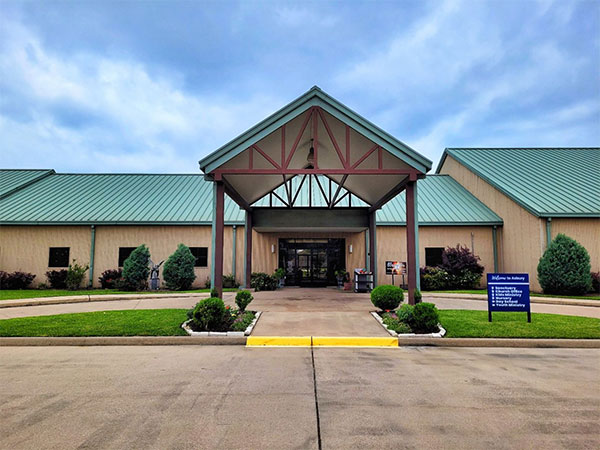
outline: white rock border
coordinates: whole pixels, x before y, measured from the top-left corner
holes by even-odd
[[[422,337],[426,337],[441,338],[446,334],[446,330],[438,323],[439,332],[435,333],[422,334],[410,333],[400,334],[388,328],[388,326],[384,324],[382,319],[380,315],[376,312],[372,310],[371,314],[390,335],[396,337],[403,337],[401,338],[408,337],[406,338],[414,337],[418,338]]]
[[[242,337],[249,336],[257,322],[262,313],[261,311],[256,311],[254,319],[244,332],[239,331],[215,332],[209,332],[205,331],[201,332],[197,332],[192,330],[189,325],[191,319],[184,322],[181,326],[190,336],[217,337]]]

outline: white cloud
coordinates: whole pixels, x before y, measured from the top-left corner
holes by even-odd
[[[15,152],[25,156],[36,165],[38,161],[55,162],[52,166],[73,167],[79,170],[156,171],[197,171],[196,161],[279,107],[282,102],[268,95],[256,95],[241,99],[232,99],[222,95],[200,97],[189,94],[173,79],[152,76],[144,65],[134,61],[109,59],[87,54],[77,54],[70,58],[50,53],[32,32],[19,24],[12,24],[1,33],[0,68],[5,88],[21,96],[32,116],[32,121],[20,122],[6,114],[0,121],[0,148],[5,155]],[[60,110],[63,106],[96,118],[84,128],[70,126],[60,120]]]

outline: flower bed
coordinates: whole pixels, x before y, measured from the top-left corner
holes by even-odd
[[[250,335],[262,312],[248,311],[237,315],[232,324],[232,329],[225,331],[196,331],[193,329],[192,318],[182,324],[182,328],[191,336],[218,336],[241,337]]]
[[[439,317],[437,309],[433,304],[424,303],[420,303],[415,306],[404,305],[397,310],[372,312],[373,317],[393,336],[408,337],[443,337],[446,332],[439,323]]]
[[[212,297],[199,301],[194,308],[188,311],[188,320],[181,326],[191,335],[208,336],[212,335],[219,336],[225,336],[229,335],[238,337],[246,335],[249,335],[260,314],[253,311],[247,311],[246,308],[253,299],[253,297],[249,291],[242,290],[237,293],[235,300],[238,309],[233,308],[224,304],[223,300],[217,297]]]

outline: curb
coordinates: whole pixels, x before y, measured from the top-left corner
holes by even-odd
[[[369,312],[377,321],[391,336],[403,338],[416,337],[421,337],[442,338],[446,334],[446,330],[438,322],[439,331],[436,333],[419,334],[413,333],[406,333],[400,334],[395,331],[390,329],[383,321],[380,315],[374,311]]]
[[[199,298],[206,298],[211,294],[207,293],[169,294],[131,294],[115,295],[111,294],[103,295],[85,295],[73,296],[51,297],[44,297],[32,299],[4,300],[0,301],[0,308],[35,306],[91,302],[110,301],[135,300],[154,299],[159,299]]]
[[[398,342],[397,338],[391,337],[358,337],[354,336],[346,337],[299,336],[249,336],[246,345],[248,347],[354,347],[398,347]]]
[[[173,345],[246,345],[246,337],[236,337],[214,336],[209,337],[183,336],[129,336],[127,337],[6,337],[0,338],[0,347],[7,346],[114,346],[150,346]]]
[[[441,339],[437,338],[406,338],[398,337],[398,346],[421,346],[444,347],[477,347],[484,348],[497,347],[520,348],[600,348],[600,339],[527,339],[505,338],[445,338]]]
[[[530,303],[546,304],[566,306],[600,307],[600,300],[569,299],[550,298],[530,296]],[[451,299],[473,301],[487,301],[487,296],[479,294],[463,294],[441,293],[437,294],[424,292],[423,295],[423,299]]]
[[[274,346],[287,347],[291,346],[300,347],[311,347],[311,336],[297,337],[231,337],[213,336],[209,337],[173,336],[131,336],[127,337],[0,337],[0,347],[47,346],[150,346],[173,345],[245,345],[249,347],[261,347]],[[600,339],[522,339],[500,338],[404,338],[328,337],[313,337],[313,346],[318,347],[345,347],[344,346],[373,348],[382,347],[386,348],[423,346],[438,347],[469,347],[490,348],[494,347],[529,348],[600,348]],[[384,346],[380,341],[376,345],[341,345],[343,339],[347,343],[363,339],[371,340],[372,344],[376,343],[373,339],[389,340]],[[258,345],[258,339],[271,345]],[[336,344],[332,345],[332,340],[337,340]]]

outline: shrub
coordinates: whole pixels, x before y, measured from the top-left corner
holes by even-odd
[[[123,282],[120,288],[126,290],[144,290],[147,286],[147,280],[149,276],[149,267],[150,253],[148,248],[143,243],[133,251],[128,258],[124,261],[122,274],[123,278]]]
[[[444,250],[442,254],[442,263],[439,267],[448,273],[448,284],[447,288],[452,289],[472,289],[478,286],[485,268],[479,264],[479,258],[473,254],[469,248],[458,245],[455,248],[449,247]]]
[[[273,276],[278,280],[284,279],[286,274],[284,269],[280,267],[274,272]]]
[[[228,275],[224,275],[223,278],[223,287],[226,288],[238,288],[240,285],[236,280],[232,273]]]
[[[592,291],[595,293],[600,293],[600,272],[593,272],[591,273],[592,281]]]
[[[231,325],[231,331],[245,331],[255,318],[255,314],[252,312],[240,312],[235,319]]]
[[[66,279],[66,285],[67,289],[72,290],[76,290],[80,288],[86,272],[89,268],[89,265],[81,265],[77,263],[75,258],[72,263],[68,267]]]
[[[105,271],[104,271],[98,279],[101,284],[101,287],[105,289],[115,289],[117,284],[118,280],[122,279],[122,269],[110,269]]]
[[[210,292],[211,297],[216,298],[220,298],[218,290],[216,288],[212,288]]]
[[[391,330],[395,331],[396,333],[403,334],[411,333],[412,331],[409,325],[404,322],[400,321],[396,315],[392,313],[386,313],[382,315],[382,320],[385,325]]]
[[[542,257],[540,258],[537,269],[539,282],[544,292],[550,294],[581,295],[589,292],[592,287],[591,267],[589,254],[585,248],[576,241],[563,234],[559,234],[548,246]]]
[[[418,303],[422,301],[422,294],[420,290],[419,289],[415,289],[414,291],[414,295],[415,303]]]
[[[236,295],[235,300],[236,304],[241,312],[245,312],[246,308],[250,303],[253,299],[252,295],[249,291],[245,290],[240,290]]]
[[[411,323],[412,323],[413,317],[413,311],[414,307],[412,305],[404,304],[396,311],[396,315],[397,315],[399,321],[406,323],[407,325]]]
[[[278,281],[275,277],[261,272],[256,273],[251,273],[251,287],[257,291],[271,291],[276,290],[278,285]]]
[[[223,331],[227,329],[227,322],[226,317],[227,311],[224,302],[218,298],[212,297],[200,301],[195,307],[192,314],[192,328],[197,331]]]
[[[371,300],[374,306],[382,310],[391,310],[396,309],[403,299],[403,291],[399,287],[390,285],[382,285],[375,288],[371,293]]]
[[[413,315],[409,325],[415,333],[424,333],[437,332],[439,329],[438,325],[439,321],[439,313],[435,305],[431,303],[422,302],[417,304],[413,308]]]
[[[46,277],[50,286],[54,289],[65,289],[66,287],[67,270],[65,268],[61,270],[51,270],[46,272]]]
[[[429,291],[443,290],[447,288],[449,279],[448,274],[446,271],[438,267],[433,267],[427,266],[420,269],[421,279],[421,286],[424,290]]]
[[[195,258],[188,247],[183,244],[179,244],[177,248],[173,254],[169,256],[163,267],[163,278],[168,289],[175,290],[186,290],[190,288],[196,277],[194,270]]]
[[[210,277],[207,277],[205,281],[205,283],[204,288],[206,289],[210,289],[211,287],[211,281]]]
[[[24,289],[28,287],[36,276],[34,274],[17,271],[10,273],[5,272],[1,271],[0,274],[0,283],[1,289]]]

